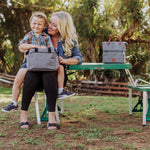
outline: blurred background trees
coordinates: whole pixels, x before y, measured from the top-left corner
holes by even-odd
[[[149,68],[150,62],[149,55],[150,57],[150,1],[148,0],[106,0],[43,0],[0,0],[0,72],[3,72],[11,74],[15,74],[21,65],[23,58],[23,54],[17,50],[17,45],[24,35],[26,33],[30,30],[29,23],[28,21],[30,17],[32,12],[38,10],[43,11],[47,15],[49,19],[52,12],[63,10],[68,11],[72,15],[79,37],[79,47],[82,53],[84,58],[84,62],[102,62],[102,48],[101,46],[103,41],[108,41],[110,34],[118,34],[121,36],[122,40],[128,42],[128,46],[126,54],[128,63],[129,61],[132,65],[132,74],[136,75],[141,76],[148,79],[150,70]],[[116,71],[106,71],[104,72],[96,72],[97,79],[101,79],[103,73],[103,76],[107,76],[109,78],[116,77],[117,79]]]

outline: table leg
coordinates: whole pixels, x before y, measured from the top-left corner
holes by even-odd
[[[56,118],[57,123],[60,124],[59,116],[58,107],[57,103],[56,102],[55,112]]]
[[[63,103],[63,99],[60,100],[61,106],[61,114],[63,114],[64,110]]]
[[[132,89],[129,89],[129,114],[132,115]]]
[[[147,92],[145,91],[143,91],[143,126],[147,125],[146,124],[146,120],[147,108]]]
[[[136,87],[136,86],[134,82],[133,78],[129,70],[130,69],[125,69],[126,74],[130,83],[132,87]]]
[[[41,122],[40,117],[39,106],[37,97],[37,93],[35,92],[34,96],[35,104],[36,113],[37,119],[37,124],[39,124],[40,126]]]

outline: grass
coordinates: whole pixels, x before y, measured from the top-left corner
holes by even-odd
[[[75,97],[68,98],[64,100],[64,114],[60,116],[61,125],[61,129],[57,131],[55,130],[47,130],[46,126],[46,122],[42,122],[42,125],[37,125],[36,120],[34,101],[32,101],[28,111],[28,118],[31,124],[31,129],[19,130],[18,126],[20,114],[20,108],[18,111],[10,113],[0,113],[0,149],[34,149],[51,150],[55,149],[68,150],[127,150],[150,150],[149,138],[148,133],[150,129],[149,125],[143,128],[142,125],[142,113],[135,113],[131,116],[129,116],[128,111],[128,97],[88,96],[73,96]],[[0,87],[0,106],[3,107],[11,101],[11,89]],[[42,93],[39,93],[39,98],[38,96],[41,114],[45,108],[44,96]],[[139,98],[133,98],[133,107],[137,102]],[[22,103],[19,100],[19,109]]]
[[[7,87],[0,86],[0,95],[3,95],[12,94],[12,90],[9,88],[5,88]]]

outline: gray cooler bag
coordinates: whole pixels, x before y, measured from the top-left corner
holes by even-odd
[[[113,37],[110,37],[108,42],[102,42],[103,52],[103,63],[125,63],[126,57],[126,52],[127,42],[122,42],[120,37],[119,36],[115,37],[117,36]],[[112,39],[114,38],[118,38],[119,40],[120,41],[115,41],[111,42],[111,38]]]
[[[59,62],[58,57],[56,51],[56,49],[52,47],[53,48],[37,48],[29,49],[31,50],[27,51],[26,55],[27,61],[27,69],[31,71],[55,71],[57,70],[59,66]]]

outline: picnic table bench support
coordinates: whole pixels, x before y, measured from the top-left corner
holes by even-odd
[[[132,115],[132,89],[129,89],[129,115]]]
[[[143,126],[147,125],[146,124],[146,120],[147,108],[147,92],[145,91],[143,91]]]
[[[148,109],[146,117],[146,121],[150,121],[150,98],[148,96]]]
[[[48,121],[48,106],[46,101],[45,106],[45,107],[40,119],[40,121]],[[60,123],[58,111],[61,111],[61,115],[63,112],[63,103],[61,99],[61,109],[57,104],[56,102],[56,109],[55,107],[56,113],[55,112],[56,115],[56,119],[57,123]]]
[[[139,91],[141,91],[143,94],[143,126],[147,125],[146,124],[146,121],[150,121],[150,107],[148,105],[148,94],[147,94],[150,90],[150,86],[146,86],[142,85],[144,86],[135,86],[137,87],[128,86],[129,90],[129,114],[132,115],[132,89]]]
[[[142,112],[143,110],[143,97],[141,96],[139,96],[137,104],[136,104],[132,110],[132,112]]]

